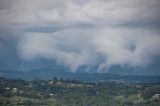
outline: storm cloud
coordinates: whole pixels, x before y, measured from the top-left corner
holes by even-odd
[[[131,67],[146,67],[150,64],[154,63],[156,59],[160,58],[160,17],[159,13],[160,7],[160,0],[88,0],[0,0],[0,59],[1,57],[0,63],[7,67],[7,63],[11,61],[10,60],[4,63],[4,59],[8,58],[8,55],[6,53],[14,52],[11,57],[15,60],[18,59],[18,64],[22,63],[20,61],[26,62],[30,62],[39,59],[45,59],[51,61],[56,61],[56,63],[64,66],[70,68],[71,72],[76,72],[79,67],[84,66],[88,69],[98,65],[97,72],[107,72],[110,68],[114,66]]]

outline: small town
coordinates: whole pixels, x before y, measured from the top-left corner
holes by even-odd
[[[3,106],[76,106],[90,106],[88,105],[95,106],[108,106],[112,105],[117,106],[158,106],[160,105],[160,84],[158,83],[151,83],[147,84],[135,83],[129,84],[113,81],[115,82],[84,82],[73,80],[57,79],[59,78],[54,77],[53,80],[35,80],[29,81],[12,79],[0,78],[0,105]]]

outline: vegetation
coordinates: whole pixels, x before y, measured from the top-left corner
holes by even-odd
[[[84,82],[72,80],[64,80],[63,78],[57,79],[56,77],[52,79],[54,80],[34,80],[30,81],[10,79],[0,78],[0,106],[160,106],[160,84],[158,83],[135,83],[129,84],[117,81],[111,82]]]

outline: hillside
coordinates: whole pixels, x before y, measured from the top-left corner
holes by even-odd
[[[52,80],[31,80],[33,81],[17,80],[0,78],[0,106],[159,106],[160,104],[160,98],[159,94],[160,90],[160,86],[159,83],[151,84],[145,84],[147,83],[139,84],[126,84],[119,82],[101,82],[97,83],[91,82],[84,82],[72,80],[63,80],[61,79],[59,80],[55,78]]]

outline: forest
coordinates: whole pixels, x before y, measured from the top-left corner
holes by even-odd
[[[119,81],[114,81],[108,82],[104,81],[100,82],[96,82],[73,80],[66,79],[60,78],[59,79],[55,77],[51,80],[44,80],[36,79],[28,81],[24,80],[16,79],[9,79],[1,77],[0,80],[0,106],[160,106],[160,83],[126,83]]]

